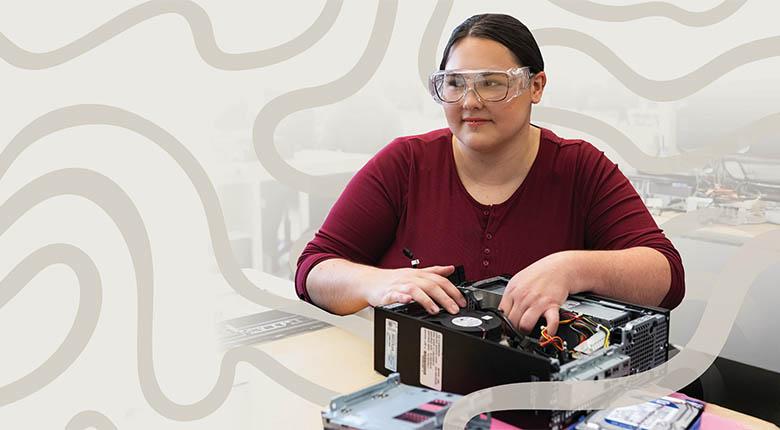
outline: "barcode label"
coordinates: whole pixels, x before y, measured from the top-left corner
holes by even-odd
[[[398,324],[395,320],[387,319],[385,321],[385,368],[396,373],[397,369],[397,354]]]
[[[436,331],[424,328],[421,328],[420,345],[420,383],[428,387],[438,390],[442,390],[442,373],[443,335]]]

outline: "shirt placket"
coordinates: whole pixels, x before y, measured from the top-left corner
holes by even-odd
[[[482,234],[481,248],[479,250],[483,273],[483,277],[485,277],[490,269],[494,256],[492,248],[492,241],[494,237],[494,232],[493,232],[495,216],[495,211],[493,206],[487,208],[483,208],[481,213],[482,219],[482,225],[483,229]]]

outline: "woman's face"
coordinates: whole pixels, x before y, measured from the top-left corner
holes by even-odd
[[[481,102],[473,91],[468,91],[464,98],[456,103],[443,103],[444,112],[450,128],[458,140],[474,151],[489,152],[502,146],[518,137],[522,131],[527,129],[530,119],[531,104],[540,101],[546,78],[543,71],[533,76],[530,87],[522,90],[522,94],[509,101],[489,102]],[[452,46],[445,70],[464,69],[486,69],[503,71],[522,66],[517,63],[511,51],[500,43],[489,39],[473,37],[465,37]]]

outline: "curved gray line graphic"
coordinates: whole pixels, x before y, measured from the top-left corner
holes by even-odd
[[[206,172],[190,152],[172,135],[152,122],[131,112],[114,107],[102,105],[75,105],[50,112],[38,118],[21,130],[0,154],[0,179],[4,175],[18,155],[36,141],[47,135],[64,129],[85,125],[110,125],[132,131],[148,139],[156,144],[176,161],[191,181],[202,203],[206,217],[214,253],[220,271],[230,285],[238,294],[259,305],[317,319],[346,330],[362,338],[370,341],[373,335],[371,325],[361,318],[353,316],[344,317],[333,315],[299,300],[291,300],[258,288],[244,275],[235,259],[229,240],[222,211],[216,191]]]
[[[542,106],[534,106],[532,115],[534,120],[560,125],[587,133],[598,138],[611,147],[632,166],[645,173],[662,174],[676,173],[702,167],[708,162],[734,152],[744,146],[746,142],[755,141],[760,138],[780,132],[780,113],[771,114],[720,137],[706,147],[682,154],[665,157],[658,157],[649,155],[640,150],[623,132],[603,121],[578,112],[557,108]]]
[[[640,75],[632,69],[604,44],[586,33],[564,28],[545,28],[532,31],[540,45],[561,46],[578,50],[591,57],[603,66],[632,92],[647,99],[657,101],[674,101],[688,96],[697,92],[728,72],[748,63],[780,55],[780,35],[748,42],[725,52],[694,71],[675,79],[664,81],[648,79]]]
[[[57,66],[81,55],[100,45],[121,33],[145,21],[160,15],[171,13],[182,16],[189,24],[196,48],[205,62],[216,68],[226,70],[243,70],[262,67],[282,62],[310,48],[326,34],[334,24],[342,6],[343,0],[327,0],[322,12],[311,26],[297,37],[281,45],[261,51],[234,54],[222,51],[217,45],[211,21],[207,13],[197,4],[189,0],[153,0],[127,10],[84,36],[64,46],[49,52],[37,53],[26,51],[15,44],[0,32],[0,57],[12,65],[24,69],[38,70]]]
[[[77,277],[80,288],[79,300],[76,317],[64,341],[46,361],[25,376],[0,387],[0,407],[6,405],[33,394],[53,381],[75,362],[88,343],[97,325],[102,303],[102,295],[101,282],[98,270],[93,261],[79,248],[66,244],[50,244],[39,249],[29,255],[12,270],[4,279],[0,280],[0,310],[14,297],[40,272],[47,267],[56,264],[64,264],[70,267]],[[13,213],[20,205],[7,204],[0,207],[0,235],[2,235],[16,218],[22,214]]]
[[[666,363],[646,372],[625,377],[595,381],[557,382],[541,382],[510,384],[480,390],[457,401],[445,416],[444,428],[448,430],[463,427],[469,418],[483,412],[512,409],[574,410],[587,403],[589,409],[600,409],[630,405],[672,393],[684,387],[706,371],[723,348],[747,293],[756,278],[767,269],[780,261],[780,229],[760,235],[746,243],[726,264],[716,280],[711,297],[707,302],[703,315],[691,340],[676,356]]]
[[[66,425],[65,430],[83,430],[91,428],[95,428],[97,430],[117,430],[116,426],[110,419],[100,412],[90,410],[88,411],[82,411],[72,418]]]
[[[601,21],[614,22],[624,22],[649,17],[659,16],[673,20],[681,24],[692,27],[700,27],[712,25],[720,22],[731,16],[745,4],[748,0],[725,0],[719,5],[709,10],[698,12],[692,12],[681,8],[671,3],[654,1],[630,5],[617,6],[600,4],[595,2],[584,0],[548,0],[553,4],[567,11],[583,17]]]
[[[313,403],[325,405],[337,394],[296,374],[264,352],[250,347],[229,350],[222,359],[218,378],[213,388],[202,400],[188,405],[179,404],[171,400],[163,393],[155,372],[153,358],[153,314],[154,286],[153,263],[148,234],[140,214],[130,198],[121,187],[103,175],[87,169],[69,168],[48,173],[31,181],[9,198],[2,207],[3,220],[10,224],[20,217],[32,207],[48,199],[61,195],[73,195],[83,197],[99,206],[112,219],[122,236],[130,254],[137,285],[137,354],[139,383],[143,394],[150,406],[163,416],[180,421],[200,419],[211,414],[223,404],[230,392],[235,378],[235,367],[240,362],[247,362],[290,391]],[[47,369],[59,369],[61,373],[84,348],[96,323],[96,319],[91,326],[75,324],[58,351],[69,351],[71,355],[54,355],[46,361]],[[22,393],[29,393],[39,388],[40,383],[48,381],[58,376],[51,370],[45,375],[36,375],[35,379],[28,377],[14,383],[13,388]],[[10,292],[24,287],[22,275],[15,275]],[[82,300],[93,300],[101,298],[100,292],[86,290],[93,295],[82,294]],[[47,261],[37,256],[26,260],[36,268]],[[21,273],[30,275],[29,269]],[[20,273],[16,268],[11,274]],[[74,345],[75,340],[82,341]]]
[[[436,57],[439,41],[446,25],[446,21],[454,4],[454,0],[439,0],[436,5],[432,13],[421,39],[420,46],[418,53],[418,71],[421,82],[426,92],[428,91],[428,86],[427,82],[429,74],[438,68],[436,62]]]
[[[286,162],[277,151],[274,141],[274,132],[278,124],[286,117],[294,112],[310,108],[331,104],[344,99],[354,94],[364,86],[377,70],[387,50],[393,30],[394,23],[397,12],[397,0],[379,0],[374,25],[365,50],[356,64],[347,74],[332,82],[320,86],[296,90],[280,96],[267,103],[256,117],[253,129],[253,142],[257,157],[262,165],[270,174],[281,182],[297,190],[317,195],[337,196],[351,177],[352,173],[341,175],[321,176],[307,174],[295,168]]]

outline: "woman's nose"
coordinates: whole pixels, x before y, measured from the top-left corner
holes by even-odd
[[[463,97],[462,104],[463,109],[474,109],[483,107],[483,102],[473,86],[469,85],[467,88],[466,92]]]

